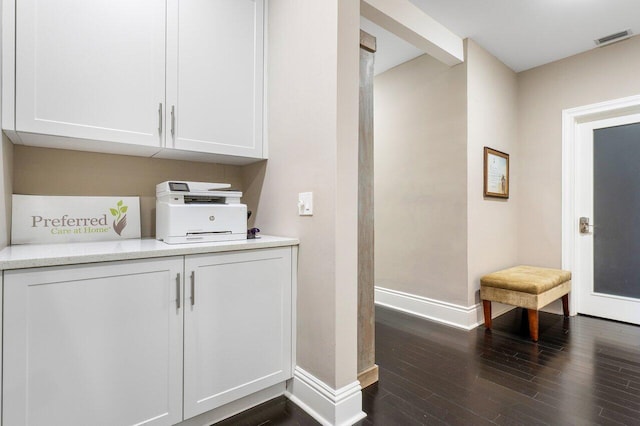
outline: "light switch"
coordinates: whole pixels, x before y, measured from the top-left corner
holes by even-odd
[[[313,215],[313,192],[305,192],[303,193],[299,193],[298,207],[299,215],[304,216],[309,216]]]

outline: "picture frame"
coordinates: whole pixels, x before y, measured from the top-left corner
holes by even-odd
[[[484,196],[509,199],[509,154],[484,146]]]

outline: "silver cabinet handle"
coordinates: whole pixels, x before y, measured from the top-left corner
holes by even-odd
[[[163,105],[162,103],[159,103],[158,113],[159,121],[159,125],[158,129],[160,137],[162,134],[162,127],[163,119],[162,115]]]
[[[191,306],[194,306],[195,304],[195,271],[192,271],[191,276]]]
[[[180,278],[181,274],[179,273],[178,272],[176,281],[177,291],[177,300],[176,298],[177,309],[180,309],[181,307],[181,282]]]
[[[174,137],[175,137],[175,107],[176,106],[172,105],[171,110],[171,136]]]

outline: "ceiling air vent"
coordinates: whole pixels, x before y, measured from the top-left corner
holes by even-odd
[[[603,37],[596,40],[595,39],[595,43],[598,47],[602,47],[631,37],[632,35],[631,30],[627,30],[620,32]]]

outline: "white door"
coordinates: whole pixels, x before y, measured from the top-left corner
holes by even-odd
[[[263,56],[264,0],[168,0],[167,73],[167,90],[168,126],[166,146],[182,150],[260,158],[263,154],[263,113],[264,61]]]
[[[292,300],[291,247],[241,252],[185,256],[185,320],[184,375],[184,418],[189,418],[291,378]]]
[[[182,256],[155,260],[145,260],[6,271],[4,275],[4,297],[2,425],[63,425],[67,426],[106,425],[171,425],[182,421],[182,340],[183,312],[177,303],[183,267]]]
[[[17,5],[16,48],[16,131],[160,147],[164,108],[159,108],[165,97],[165,0],[19,0]]]
[[[577,266],[580,279],[574,282],[574,289],[577,293],[577,312],[631,323],[640,324],[640,243],[640,234],[638,224],[638,212],[640,208],[640,114],[628,115],[591,121],[578,125],[576,151],[576,211],[575,226],[579,227],[580,217],[588,218],[589,226],[584,225],[582,231],[577,234]]]

